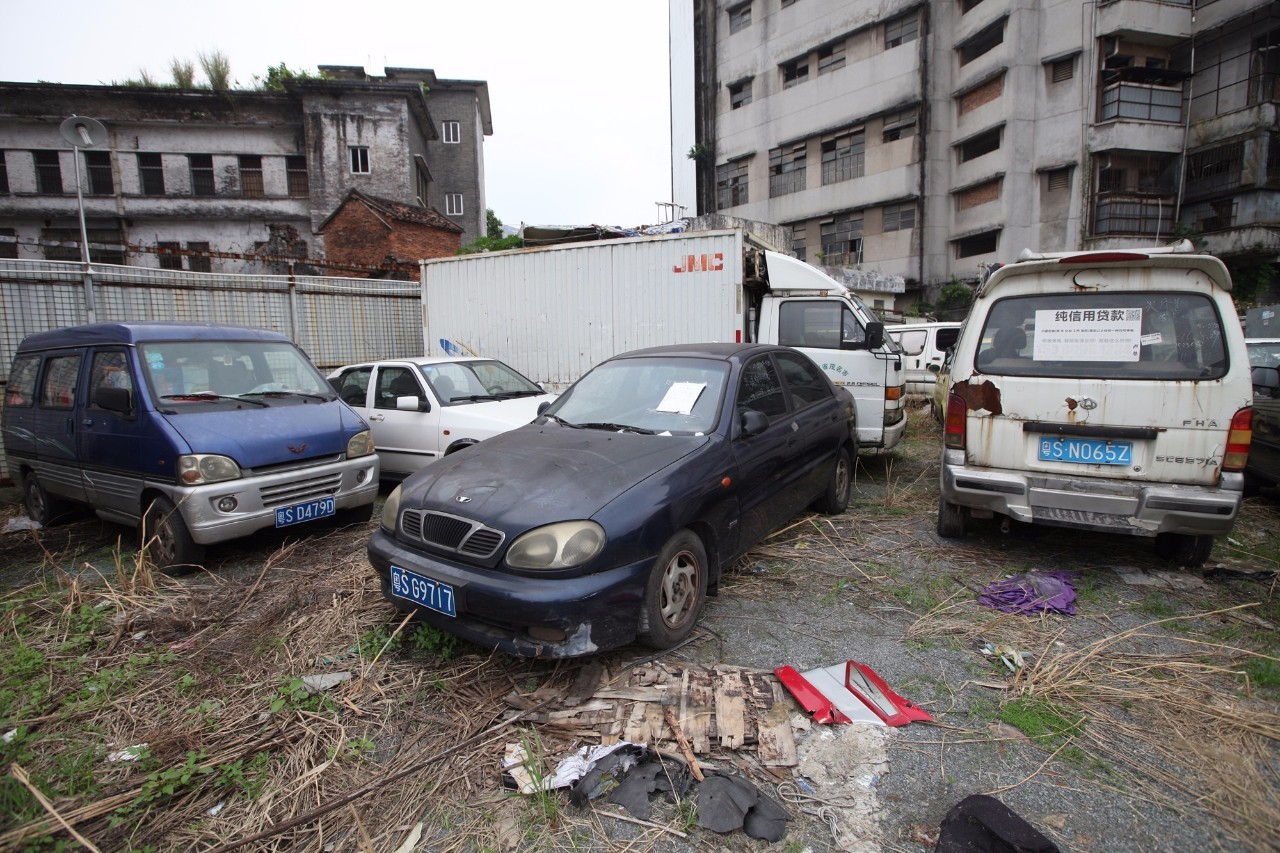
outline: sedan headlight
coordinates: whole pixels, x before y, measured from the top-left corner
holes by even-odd
[[[601,552],[607,540],[603,528],[596,522],[582,520],[550,524],[527,532],[516,539],[507,552],[506,563],[514,568],[529,569],[559,569],[575,567],[585,563]]]
[[[398,484],[393,490],[384,503],[381,516],[381,526],[383,530],[390,534],[394,535],[396,527],[402,493],[402,487]]]
[[[241,472],[237,464],[229,457],[211,454],[190,454],[178,456],[177,471],[179,481],[185,485],[200,485],[237,479],[241,477]]]
[[[347,456],[349,459],[356,458],[371,454],[376,450],[369,430],[364,430],[352,437],[349,441],[347,447]]]

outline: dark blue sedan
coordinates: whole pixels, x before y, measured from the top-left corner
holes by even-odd
[[[647,349],[619,355],[600,364],[552,403],[535,422],[454,454],[411,476],[391,494],[367,550],[388,601],[437,627],[485,647],[525,656],[569,658],[638,641],[661,650],[687,639],[725,567],[809,505],[834,515],[848,507],[857,444],[853,396],[833,385],[810,359],[793,349],[765,345],[701,344]]]

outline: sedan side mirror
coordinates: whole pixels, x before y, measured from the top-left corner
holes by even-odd
[[[743,436],[750,437],[760,434],[767,430],[769,423],[768,417],[763,413],[757,410],[751,409],[743,412],[741,416],[741,429]]]
[[[400,396],[396,398],[396,410],[407,411],[429,412],[431,409],[430,401],[424,397],[414,396]]]
[[[539,417],[543,415],[550,406],[552,404],[548,401],[542,401],[538,406],[536,412]]]

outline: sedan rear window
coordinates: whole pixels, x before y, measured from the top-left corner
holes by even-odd
[[[1212,300],[1199,293],[1104,292],[1009,297],[996,303],[989,312],[975,360],[977,372],[998,375],[1120,379],[1214,380],[1223,376],[1228,368],[1222,321]]]

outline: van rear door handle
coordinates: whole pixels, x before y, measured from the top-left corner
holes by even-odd
[[[87,418],[81,421],[83,427],[92,427],[93,423],[92,419]]]

